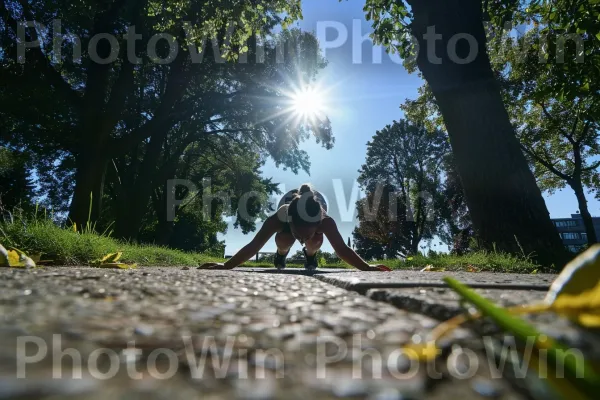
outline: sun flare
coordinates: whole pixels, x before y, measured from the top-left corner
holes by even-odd
[[[320,117],[324,112],[323,93],[314,88],[305,88],[298,91],[292,96],[294,112],[300,117],[312,119]]]

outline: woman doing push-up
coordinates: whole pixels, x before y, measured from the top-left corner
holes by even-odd
[[[245,246],[224,263],[207,263],[202,265],[200,269],[232,269],[247,261],[259,252],[268,240],[274,235],[277,249],[274,259],[275,268],[284,269],[286,265],[286,258],[293,244],[297,240],[302,244],[305,257],[305,268],[312,271],[318,267],[316,255],[322,244],[324,236],[328,239],[337,255],[344,261],[357,269],[365,271],[391,271],[384,265],[370,266],[352,249],[344,242],[335,222],[326,212],[327,208],[325,201],[319,193],[312,190],[310,185],[304,184],[300,188],[289,193],[283,198],[276,213],[267,219],[250,243]]]

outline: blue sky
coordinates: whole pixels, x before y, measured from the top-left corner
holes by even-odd
[[[324,100],[336,140],[333,150],[325,150],[312,141],[303,143],[301,147],[310,154],[311,167],[309,175],[303,172],[296,174],[276,168],[270,161],[263,169],[263,176],[271,177],[280,184],[283,192],[298,187],[303,183],[309,182],[326,196],[329,206],[329,213],[337,222],[343,237],[349,237],[356,224],[354,209],[354,201],[350,202],[353,188],[357,191],[358,170],[365,160],[367,143],[376,131],[403,117],[399,106],[406,98],[415,98],[422,81],[416,74],[407,74],[396,55],[394,60],[379,47],[374,47],[368,36],[371,31],[370,24],[364,18],[363,1],[313,0],[302,0],[304,19],[297,24],[299,28],[317,33],[322,47],[332,46],[323,53],[330,64],[320,73],[319,80],[328,92]],[[568,188],[551,195],[543,195],[552,218],[567,217],[578,209],[575,197]],[[230,226],[226,234],[219,237],[226,242],[226,254],[232,255],[250,240],[255,233],[245,235]],[[600,203],[590,195],[588,199],[592,216],[600,215]],[[337,35],[347,31],[347,39],[342,46],[333,49]],[[273,237],[264,247],[263,251],[272,252],[276,249]],[[343,187],[345,200],[333,193],[340,193],[339,187]],[[322,249],[326,251],[333,251],[327,240]],[[337,26],[326,30],[326,36],[321,35],[324,26]],[[301,249],[297,242],[291,252]],[[353,58],[363,60],[359,63],[353,62]]]

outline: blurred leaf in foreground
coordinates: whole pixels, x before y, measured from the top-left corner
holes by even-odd
[[[544,350],[547,357],[547,366],[550,370],[557,366],[563,366],[565,379],[558,379],[555,371],[548,373],[548,381],[561,395],[570,398],[575,394],[579,394],[576,398],[595,398],[600,390],[600,376],[595,373],[593,365],[584,361],[583,369],[579,366],[576,358],[566,356],[569,352],[567,347],[539,332],[527,322],[510,314],[510,311],[502,308],[482,297],[474,291],[451,277],[447,277],[443,280],[464,299],[475,306],[483,315],[489,317],[501,328],[506,332],[514,335],[516,339],[523,343],[534,339],[534,355],[529,361],[529,366],[538,369],[538,363],[533,362],[538,356],[539,350]],[[578,372],[582,372],[581,377]]]
[[[14,248],[8,250],[1,245],[0,246],[0,267],[28,268],[32,268],[36,267],[35,262],[23,252],[18,249]]]

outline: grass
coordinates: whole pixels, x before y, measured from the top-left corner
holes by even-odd
[[[15,247],[29,254],[42,254],[42,260],[52,260],[54,265],[88,265],[93,261],[107,254],[119,251],[123,252],[122,261],[129,263],[134,262],[141,266],[194,266],[210,261],[223,262],[223,259],[205,254],[186,252],[153,245],[142,245],[120,241],[103,234],[94,233],[88,228],[78,232],[57,226],[47,218],[38,218],[30,220],[19,219],[12,221],[0,222],[0,245]],[[447,271],[483,271],[529,273],[542,270],[530,260],[524,257],[518,257],[497,252],[485,252],[481,251],[461,256],[445,254],[440,254],[428,257],[421,255],[414,256],[405,261],[397,260],[371,261],[370,264],[384,264],[394,269],[419,270],[428,266]],[[344,262],[326,263],[320,260],[321,267],[345,269],[351,267]],[[271,268],[272,262],[251,262],[245,263],[243,267],[262,268]],[[303,265],[289,260],[288,268],[303,268]]]
[[[491,272],[524,273],[543,272],[541,267],[528,257],[521,257],[499,252],[477,251],[460,256],[449,254],[438,254],[434,256],[428,256],[418,255],[411,257],[406,261],[396,260],[388,260],[388,262],[383,262],[391,268],[399,268],[419,270],[431,265],[435,269],[443,269],[447,271],[487,271]]]
[[[42,260],[52,260],[52,264],[59,265],[89,265],[91,261],[95,260],[107,254],[119,251],[123,251],[122,261],[129,263],[134,262],[139,265],[170,266],[197,265],[209,261],[218,261],[216,258],[197,253],[190,253],[152,245],[141,245],[123,242],[107,236],[89,232],[76,232],[71,229],[62,228],[47,220],[39,220],[35,221],[26,221],[4,222],[0,223],[0,243],[6,247],[10,246],[15,247],[29,254],[41,253]]]

